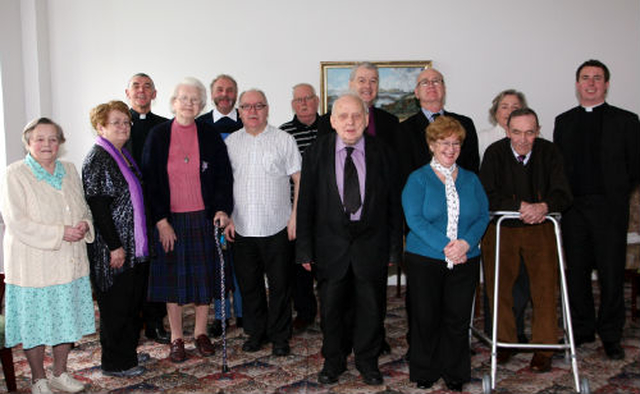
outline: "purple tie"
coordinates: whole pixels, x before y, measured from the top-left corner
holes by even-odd
[[[526,155],[518,155],[517,159],[520,164],[524,165],[524,160],[525,162]]]

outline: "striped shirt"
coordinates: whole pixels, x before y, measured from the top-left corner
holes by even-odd
[[[299,121],[299,119],[294,114],[294,118],[290,121],[282,124],[279,128],[294,137],[301,155],[305,153],[304,152],[315,140],[317,136],[318,122],[319,116],[317,113],[315,120],[311,125],[307,125]],[[294,185],[291,181],[291,196],[292,202],[294,197]]]

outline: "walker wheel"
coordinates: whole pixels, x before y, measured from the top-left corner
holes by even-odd
[[[491,394],[492,390],[491,385],[491,378],[489,374],[485,374],[483,377],[482,382],[483,393],[486,394]]]
[[[580,384],[580,393],[583,394],[590,394],[590,388],[589,383],[587,378],[582,378]]]

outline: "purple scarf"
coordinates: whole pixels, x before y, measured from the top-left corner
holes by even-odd
[[[133,209],[134,217],[135,257],[148,257],[148,250],[145,212],[143,198],[142,188],[139,181],[116,148],[105,138],[98,136],[95,143],[107,151],[116,162],[121,172],[128,184]],[[123,147],[122,153],[138,172],[140,173],[139,169],[129,153]]]

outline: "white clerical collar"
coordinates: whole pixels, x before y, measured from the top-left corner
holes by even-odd
[[[604,102],[601,103],[593,106],[586,107],[588,106],[582,106],[586,112],[592,112],[593,110],[594,109],[604,104]]]
[[[237,122],[237,111],[234,109],[231,110],[229,114],[225,115],[221,114],[217,109],[218,108],[214,108],[213,111],[213,119],[214,123],[219,121],[222,117],[227,117],[231,119],[235,122]]]

